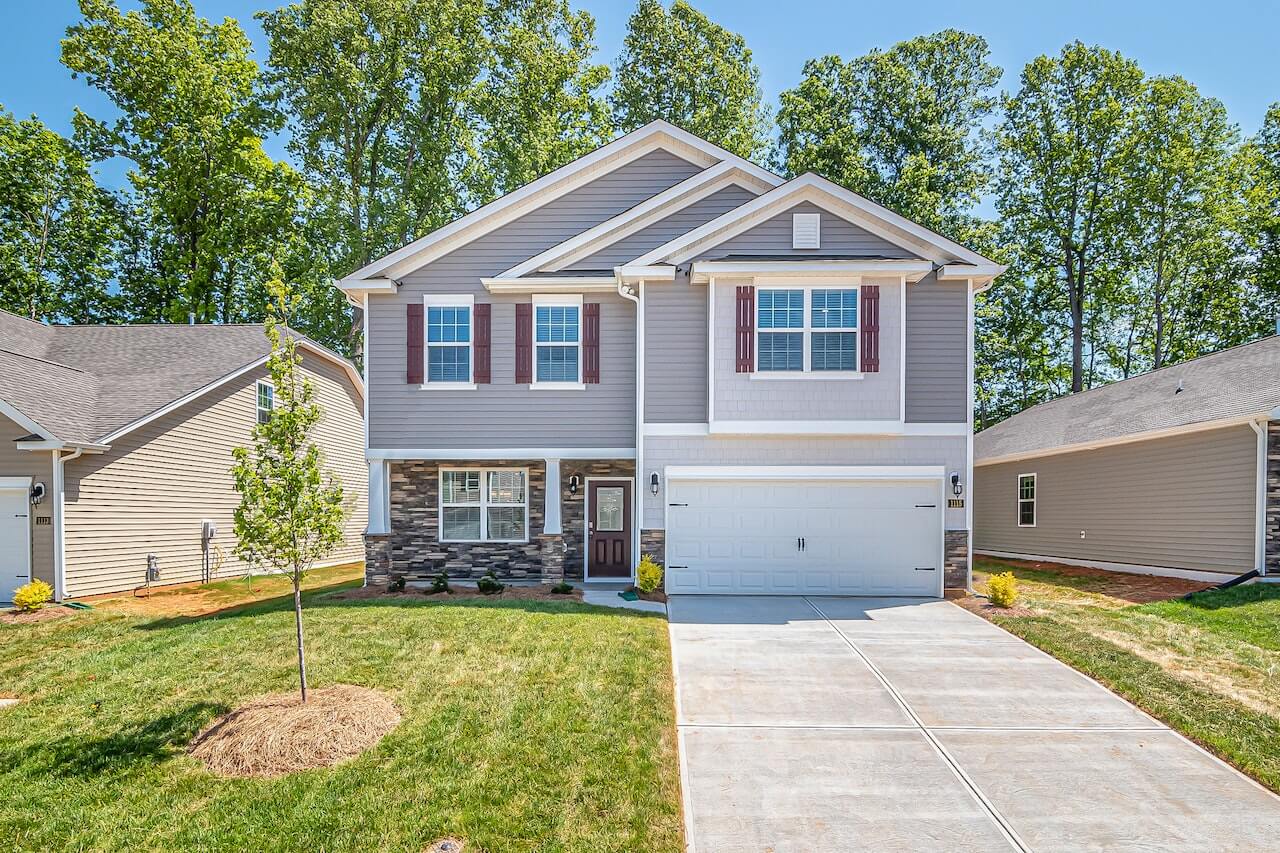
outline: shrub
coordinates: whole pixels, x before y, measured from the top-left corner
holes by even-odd
[[[656,591],[662,583],[663,575],[663,568],[653,559],[652,555],[644,554],[637,568],[637,576],[636,587],[642,592],[647,594]]]
[[[18,588],[13,595],[13,604],[19,611],[36,611],[53,598],[53,591],[49,584],[40,580],[34,580]]]
[[[988,598],[995,605],[1004,608],[1008,608],[1014,605],[1018,597],[1018,586],[1016,578],[1012,572],[1006,572],[993,575],[988,579]]]
[[[404,576],[395,576],[389,583],[386,590],[391,593],[396,593],[403,592],[406,586],[406,580]]]
[[[493,569],[477,580],[477,588],[482,594],[489,595],[497,594],[501,592],[505,589],[505,585],[499,581]]]
[[[446,573],[442,572],[433,578],[429,593],[433,594],[440,593],[449,593],[450,589],[448,577]]]
[[[561,582],[551,587],[549,591],[551,594],[564,595],[572,593],[574,587],[569,583],[565,581],[561,581]]]

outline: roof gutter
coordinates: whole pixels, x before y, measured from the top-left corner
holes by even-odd
[[[56,601],[60,602],[65,598],[66,592],[65,514],[65,463],[76,459],[84,454],[85,448],[77,448],[70,455],[64,456],[61,450],[54,451],[54,484],[53,488],[54,530],[54,596]]]
[[[1249,422],[1257,436],[1257,465],[1255,479],[1255,569],[1260,576],[1267,576],[1266,553],[1266,538],[1268,475],[1267,474],[1269,418],[1258,418]],[[1277,410],[1272,410],[1273,418]]]

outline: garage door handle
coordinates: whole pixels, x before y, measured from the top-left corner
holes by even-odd
[[[936,508],[937,504],[918,504],[914,506],[917,508]]]
[[[687,569],[690,567],[686,565],[668,565],[667,568],[670,569]]]
[[[914,571],[935,571],[937,567],[915,567]]]
[[[668,507],[686,507],[689,505],[686,503],[669,503]]]

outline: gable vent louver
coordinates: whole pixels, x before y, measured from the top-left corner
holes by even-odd
[[[814,213],[798,213],[793,215],[793,249],[815,249],[820,248],[820,235],[821,215]]]

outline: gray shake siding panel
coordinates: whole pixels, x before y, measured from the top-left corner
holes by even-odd
[[[975,468],[974,510],[975,548],[1050,557],[1242,574],[1254,567],[1257,440],[1252,428],[1246,425]],[[1016,490],[1018,474],[1037,474],[1036,527],[1018,527]]]
[[[480,281],[624,211],[699,171],[698,167],[668,153],[654,151],[466,245],[403,278],[398,294],[370,298],[369,343],[370,446],[374,448],[441,449],[516,447],[634,447],[634,305],[614,294],[590,294],[585,300],[601,302],[602,382],[580,391],[537,391],[514,383],[514,303],[530,301],[528,296],[491,296]],[[473,293],[478,302],[492,302],[492,383],[471,391],[430,392],[406,383],[406,304],[420,302],[426,293]]]
[[[753,191],[737,185],[730,185],[604,248],[570,267],[575,270],[591,270],[610,269],[616,265],[622,265],[757,197]]]
[[[707,250],[701,257],[707,261],[732,255],[791,255],[796,257],[841,255],[898,258],[914,257],[912,253],[808,202],[803,202]],[[792,249],[793,213],[821,213],[820,249]]]
[[[966,422],[968,415],[968,323],[967,282],[940,282],[931,274],[917,283],[908,285],[906,309],[907,323],[906,359],[906,421],[911,422]]]
[[[707,285],[690,285],[686,275],[673,282],[645,284],[646,365],[645,372],[645,421],[652,423],[705,423],[707,419]]]

